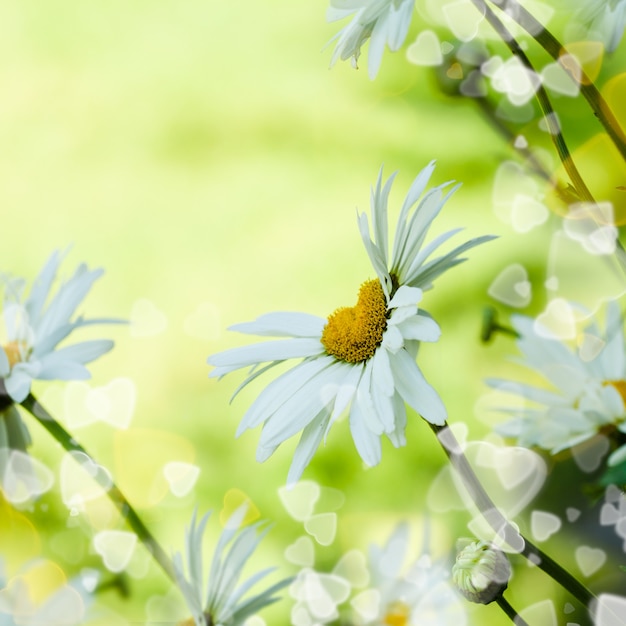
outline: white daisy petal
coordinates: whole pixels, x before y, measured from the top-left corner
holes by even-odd
[[[9,374],[10,370],[10,365],[9,360],[3,347],[0,346],[0,377],[5,377]]]
[[[312,379],[335,361],[331,357],[326,357],[300,363],[270,383],[261,393],[243,417],[236,433],[237,438],[244,430],[258,426],[278,410],[288,400],[300,392],[303,387],[307,386]]]
[[[208,363],[217,368],[208,376],[215,377],[240,368],[271,361],[280,361],[292,358],[302,358],[320,355],[325,351],[318,339],[302,338],[293,338],[295,339],[270,341],[231,349],[209,357]]]
[[[404,339],[400,330],[395,326],[389,325],[383,339],[382,347],[392,353],[395,353],[402,349],[404,345]]]
[[[303,387],[298,394],[294,395],[281,405],[265,422],[259,443],[263,446],[273,446],[286,440],[304,428],[319,413],[324,410],[331,415],[330,405],[334,399],[327,398],[323,392],[324,387],[333,383],[342,368],[343,363],[333,363],[311,378]]]
[[[438,394],[426,381],[417,365],[405,350],[400,350],[390,358],[391,368],[395,379],[398,392],[404,400],[408,404],[425,419],[434,425],[443,425],[447,417],[446,409]]]
[[[374,466],[380,462],[381,456],[381,446],[380,437],[370,430],[366,423],[360,407],[359,403],[353,403],[349,418],[350,428],[354,443],[360,456],[367,465]]]
[[[263,315],[256,319],[254,322],[242,323],[231,326],[230,329],[238,332],[263,336],[314,338],[319,338],[326,323],[326,319],[309,314],[286,312],[276,312]]]
[[[397,448],[406,445],[406,438],[405,433],[407,422],[407,418],[405,405],[400,395],[397,392],[392,399],[393,403],[394,429],[386,433],[393,445]]]
[[[352,366],[345,364],[345,377],[339,385],[331,417],[330,423],[334,422],[348,407],[356,393],[364,368],[362,365]]]
[[[293,484],[299,480],[304,470],[311,460],[315,452],[319,446],[326,431],[329,418],[329,412],[323,411],[305,427],[295,451],[291,466],[288,473],[287,482],[288,485]]]
[[[414,287],[409,287],[404,285],[398,289],[388,305],[389,309],[401,307],[417,305],[422,300],[423,292],[420,288]]]
[[[244,504],[231,514],[217,542],[208,574],[206,590],[203,582],[205,573],[202,567],[203,537],[209,514],[203,517],[197,527],[195,511],[185,537],[186,569],[181,552],[174,554],[172,561],[176,581],[181,591],[193,622],[201,626],[206,626],[207,622],[216,625],[230,623],[243,624],[246,618],[277,600],[276,593],[291,583],[293,579],[283,579],[253,596],[244,597],[247,592],[261,581],[273,568],[266,569],[256,573],[239,585],[237,584],[248,561],[267,532],[267,528],[259,532],[261,523],[241,528],[248,510],[248,504]]]
[[[388,297],[392,288],[391,281],[386,265],[385,261],[380,250],[370,239],[369,226],[366,214],[360,214],[358,221],[362,240],[365,246],[367,253],[380,281],[386,296]]]
[[[353,405],[358,404],[360,414],[364,423],[374,434],[381,435],[384,431],[384,427],[378,416],[371,394],[371,383],[373,366],[372,361],[368,361],[364,368],[357,390]]]
[[[405,339],[410,339],[429,342],[436,342],[439,338],[441,334],[441,330],[438,324],[431,318],[421,315],[417,315],[401,322],[398,328]]]

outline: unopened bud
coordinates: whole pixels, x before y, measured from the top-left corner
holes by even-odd
[[[458,553],[455,565],[452,569],[452,579],[460,593],[468,600],[475,603],[488,604],[500,597],[507,587],[508,582],[511,572],[510,564],[505,554],[491,543],[483,541],[478,541],[469,544]]]

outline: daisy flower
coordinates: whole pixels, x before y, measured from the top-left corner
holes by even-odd
[[[3,276],[4,294],[2,317],[4,336],[0,341],[0,385],[7,402],[21,403],[28,396],[33,379],[52,380],[69,380],[90,378],[90,374],[85,365],[113,348],[113,342],[109,340],[92,340],[58,348],[58,344],[77,328],[95,323],[118,323],[120,320],[106,319],[85,320],[81,315],[72,319],[77,309],[94,283],[104,272],[100,269],[91,271],[82,263],[68,281],[62,284],[53,298],[50,292],[62,258],[56,251],[49,259],[32,285],[28,296],[24,296],[25,280]]]
[[[367,214],[357,215],[360,234],[377,277],[361,284],[356,307],[341,307],[326,319],[303,313],[269,313],[252,322],[232,326],[233,330],[250,334],[285,338],[233,349],[209,357],[208,363],[216,367],[209,376],[220,377],[241,368],[252,367],[252,372],[239,389],[276,365],[291,359],[301,360],[267,386],[243,417],[237,433],[264,424],[257,452],[257,461],[264,462],[282,442],[303,431],[288,475],[289,484],[297,480],[336,419],[348,408],[351,433],[360,456],[370,467],[379,463],[381,456],[381,435],[386,435],[396,447],[405,445],[406,403],[431,423],[441,425],[446,421],[446,410],[436,391],[427,383],[415,361],[420,341],[435,342],[440,336],[439,326],[429,315],[417,308],[423,294],[438,276],[463,260],[458,255],[492,237],[475,238],[437,258],[428,260],[436,249],[459,230],[454,230],[441,235],[422,248],[430,226],[455,188],[443,194],[444,185],[424,191],[435,167],[433,161],[415,178],[401,209],[389,261],[387,201],[395,173],[383,184],[381,171],[371,197],[373,241]]]
[[[392,51],[397,51],[405,40],[414,10],[414,0],[331,0],[331,5],[327,11],[327,18],[329,22],[338,20],[353,14],[353,19],[331,41],[337,41],[331,60],[331,68],[339,58],[345,60],[352,57],[355,68],[361,53],[361,48],[367,39],[371,38],[368,56],[368,75],[373,81],[380,68],[385,45]]]
[[[248,506],[244,504],[235,511],[228,520],[216,546],[205,587],[202,551],[203,534],[211,512],[205,515],[196,526],[196,512],[186,533],[187,574],[180,553],[176,553],[173,560],[176,579],[192,617],[180,623],[180,626],[242,626],[248,617],[254,615],[264,607],[278,600],[275,593],[292,582],[292,579],[285,579],[255,595],[242,599],[249,589],[276,568],[268,568],[258,572],[237,587],[239,578],[246,563],[268,530],[257,533],[259,523],[245,528],[241,528]],[[225,549],[230,544],[228,552],[224,554]]]
[[[540,447],[554,454],[583,442],[602,432],[616,431],[626,434],[626,359],[624,347],[623,321],[617,304],[612,302],[607,305],[605,329],[602,333],[594,322],[583,331],[581,347],[576,351],[562,342],[537,333],[534,319],[524,316],[512,316],[511,323],[520,336],[516,342],[523,356],[522,363],[538,373],[551,384],[551,388],[537,387],[524,383],[494,379],[486,380],[489,385],[503,391],[518,394],[532,405],[507,411],[515,417],[496,429],[500,435],[517,438],[519,445]],[[609,458],[609,464],[614,464],[626,458],[626,445],[622,447]]]
[[[410,549],[409,533],[407,524],[399,524],[384,547],[371,546],[369,558],[371,582],[371,586],[352,599],[351,603],[356,612],[356,623],[362,626],[380,626],[384,625],[403,626],[463,626],[468,622],[462,599],[449,582],[449,572],[440,564],[434,563],[426,551],[405,571],[404,565]]]

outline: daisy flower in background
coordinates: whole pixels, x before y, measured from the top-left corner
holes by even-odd
[[[608,52],[613,52],[621,42],[626,25],[626,0],[584,0],[574,16],[577,22],[582,22],[587,29],[586,38],[590,40],[602,42]]]
[[[237,437],[245,430],[264,424],[256,456],[258,461],[264,462],[281,443],[303,431],[288,475],[288,483],[297,481],[336,419],[348,408],[351,433],[360,456],[370,467],[379,463],[381,456],[381,435],[386,435],[396,447],[405,445],[406,403],[431,423],[441,425],[446,421],[446,410],[438,394],[426,381],[415,361],[420,341],[435,342],[440,336],[439,326],[429,315],[418,308],[424,290],[431,289],[434,279],[463,260],[458,255],[492,237],[473,239],[441,256],[428,261],[432,253],[459,230],[448,231],[422,248],[430,226],[456,187],[443,194],[448,183],[425,191],[435,166],[432,161],[415,179],[402,206],[389,259],[387,201],[395,173],[383,184],[381,171],[371,197],[373,241],[367,214],[357,216],[361,237],[377,277],[361,284],[356,306],[339,308],[327,319],[303,313],[269,313],[252,322],[235,325],[231,329],[248,334],[285,338],[233,349],[209,357],[208,362],[215,367],[209,376],[221,377],[240,368],[253,367],[240,389],[276,365],[290,359],[301,360],[267,386],[245,414],[237,431]]]
[[[463,600],[449,582],[449,572],[441,564],[433,563],[425,545],[423,554],[406,571],[404,567],[407,555],[410,551],[409,530],[407,524],[400,524],[396,528],[383,548],[375,545],[370,547],[369,559],[371,586],[352,599],[351,604],[355,611],[355,623],[364,626],[392,625],[397,626],[463,626],[468,623]]]
[[[264,607],[277,601],[276,592],[290,584],[293,579],[284,579],[255,595],[241,599],[251,588],[276,568],[268,568],[258,572],[237,587],[244,566],[268,530],[257,533],[260,523],[241,529],[247,510],[245,503],[237,509],[227,521],[216,546],[205,586],[202,551],[203,535],[210,513],[206,514],[196,526],[196,512],[186,533],[187,573],[180,553],[176,553],[173,560],[176,579],[192,617],[180,623],[180,626],[240,626]],[[223,554],[229,544],[228,552]]]
[[[81,316],[71,319],[94,283],[104,273],[101,269],[89,271],[85,264],[81,264],[70,278],[60,286],[55,295],[51,298],[51,289],[63,257],[56,251],[49,259],[32,285],[29,294],[25,296],[25,280],[3,276],[4,293],[0,344],[0,383],[3,387],[2,391],[14,402],[20,403],[29,395],[32,380],[65,380],[86,379],[91,376],[85,365],[113,348],[113,342],[109,340],[92,340],[58,348],[58,344],[77,328],[96,323],[119,323],[121,320],[107,319],[86,320]]]
[[[626,430],[626,361],[624,345],[623,320],[617,303],[611,301],[606,308],[605,329],[602,333],[594,322],[582,332],[580,349],[574,350],[562,342],[537,333],[534,320],[524,316],[512,316],[511,323],[520,336],[516,342],[523,356],[522,363],[537,372],[551,384],[551,389],[535,387],[524,383],[494,379],[486,380],[489,385],[502,391],[519,394],[533,406],[506,410],[515,417],[495,429],[499,434],[517,439],[519,445],[530,447],[537,446],[554,454],[583,442],[600,433],[613,434],[623,441]],[[626,444],[609,456],[609,466],[626,461]]]
[[[414,0],[331,0],[327,13],[328,22],[339,20],[354,14],[353,18],[331,41],[337,41],[331,60],[331,68],[339,58],[345,60],[352,57],[355,68],[361,53],[361,46],[371,38],[368,55],[368,72],[370,79],[374,80],[379,70],[385,45],[392,51],[397,51],[405,40],[410,24],[414,8]]]

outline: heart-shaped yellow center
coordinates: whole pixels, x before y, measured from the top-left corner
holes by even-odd
[[[323,330],[321,340],[328,354],[333,355],[338,359],[352,363],[357,363],[365,361],[372,357],[382,342],[384,332],[387,325],[387,305],[384,292],[378,279],[364,282],[360,287],[357,304],[353,307],[341,307],[329,316],[328,321]]]

